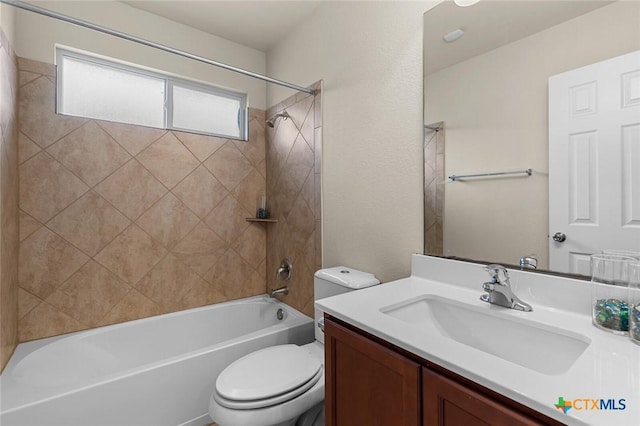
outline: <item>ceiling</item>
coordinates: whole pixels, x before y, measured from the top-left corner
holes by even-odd
[[[424,44],[425,74],[427,75],[455,64],[536,33],[611,3],[611,0],[595,1],[566,0],[562,1],[523,0],[519,1],[482,1],[470,7],[458,7],[452,2],[444,2],[427,12],[424,17]],[[455,42],[447,43],[442,39],[444,35],[459,28],[465,31],[464,36]]]
[[[125,0],[123,2],[135,8],[149,12],[223,38],[261,51],[266,52],[291,31],[318,7],[322,1],[301,0],[297,1],[272,1],[268,0],[256,1],[237,0],[233,1],[153,0]]]

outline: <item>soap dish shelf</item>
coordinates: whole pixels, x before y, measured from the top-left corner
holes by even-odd
[[[277,219],[269,219],[251,218],[246,218],[247,223],[248,222],[261,223],[276,223],[278,222]]]

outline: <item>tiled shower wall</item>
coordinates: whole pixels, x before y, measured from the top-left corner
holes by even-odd
[[[0,373],[4,367],[18,343],[17,305],[18,293],[18,171],[17,104],[18,87],[16,58],[4,33],[0,29],[0,327]]]
[[[444,187],[445,183],[444,168],[445,137],[444,122],[429,125],[430,128],[425,127],[424,144],[424,229],[425,235],[424,240],[425,248],[424,246],[425,254],[439,255],[443,255],[443,222],[444,200]],[[439,130],[432,130],[438,128]]]
[[[291,120],[278,119],[274,128],[267,128],[267,190],[268,206],[271,211],[272,218],[277,219],[277,223],[267,224],[267,279],[268,287],[272,289],[287,285],[289,289],[289,295],[280,297],[283,301],[313,318],[313,274],[322,265],[321,254],[321,127],[320,82],[312,86],[318,91],[315,96],[302,93],[293,96],[267,111],[267,118],[285,110],[290,114]],[[283,258],[288,258],[293,266],[293,275],[290,281],[276,280],[275,273]]]
[[[20,242],[18,314],[19,318],[19,340],[24,341],[264,293],[266,268],[266,232],[263,224],[248,224],[245,218],[254,216],[258,200],[266,186],[265,133],[265,112],[250,109],[249,141],[245,142],[58,115],[54,114],[55,66],[19,58],[19,124]]]

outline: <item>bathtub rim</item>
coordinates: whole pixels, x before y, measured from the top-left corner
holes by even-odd
[[[280,300],[270,297],[264,294],[245,298],[216,303],[188,309],[89,329],[35,340],[19,344],[0,376],[0,416],[38,404],[74,393],[79,392],[158,368],[180,362],[237,344],[246,342],[259,336],[266,336],[274,334],[286,329],[304,325],[314,320]],[[138,366],[102,376],[92,381],[54,386],[43,387],[48,391],[49,396],[31,398],[25,397],[25,393],[39,388],[17,382],[11,375],[22,359],[34,352],[48,345],[61,340],[78,338],[98,334],[108,330],[113,330],[155,320],[159,318],[168,318],[211,309],[227,305],[265,302],[284,308],[287,313],[286,317],[277,323],[225,341]],[[7,393],[5,388],[9,384],[11,392]]]

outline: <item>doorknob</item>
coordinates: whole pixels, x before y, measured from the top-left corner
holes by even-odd
[[[553,235],[553,240],[560,243],[565,241],[566,240],[566,236],[564,233],[558,232]]]

